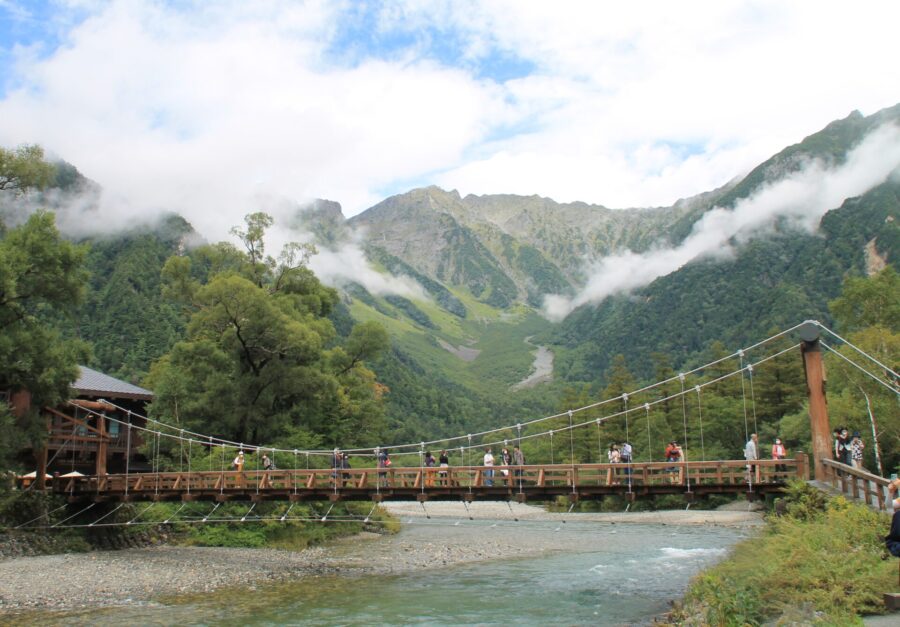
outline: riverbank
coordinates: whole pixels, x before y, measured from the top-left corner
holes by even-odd
[[[410,518],[419,519],[427,517],[460,520],[474,519],[510,521],[541,521],[556,522],[569,521],[621,524],[704,525],[739,527],[757,527],[765,524],[762,513],[756,510],[750,511],[745,504],[739,503],[737,508],[732,507],[715,510],[666,510],[635,512],[586,513],[570,513],[548,512],[544,509],[526,504],[486,501],[470,503],[467,508],[460,502],[427,502],[424,507],[418,502],[390,502],[382,504],[388,512],[404,521]]]
[[[890,527],[890,518],[863,505],[848,502],[842,497],[830,498],[803,482],[789,486],[781,509],[782,515],[769,517],[765,530],[736,545],[725,560],[702,573],[693,580],[682,604],[671,615],[672,623],[680,625],[736,624],[861,624],[860,617],[885,612],[882,594],[897,590],[897,564],[885,551],[884,536]],[[891,624],[900,624],[900,617],[895,615]]]
[[[0,562],[0,620],[25,609],[68,609],[149,603],[161,597],[196,593],[325,575],[403,574],[423,569],[581,550],[585,544],[583,523],[601,523],[592,532],[601,542],[606,534],[615,534],[617,524],[633,524],[686,526],[713,525],[750,529],[761,524],[761,516],[755,512],[679,511],[603,514],[551,514],[530,505],[495,503],[470,504],[471,521],[461,503],[427,503],[425,511],[419,503],[391,503],[385,507],[404,523],[404,533],[387,536],[366,532],[300,551],[162,546],[137,549],[8,559]],[[410,532],[428,527],[429,533]]]

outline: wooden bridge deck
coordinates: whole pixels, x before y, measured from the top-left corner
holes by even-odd
[[[631,498],[653,494],[684,494],[699,495],[729,493],[763,494],[779,490],[789,478],[808,478],[808,463],[806,455],[800,454],[794,459],[757,461],[749,475],[745,460],[616,464],[580,464],[532,465],[513,467],[389,468],[342,469],[336,474],[332,469],[308,469],[178,472],[170,472],[53,478],[50,490],[68,495],[70,501],[130,501],[331,500],[379,501],[392,500],[545,500],[565,495],[574,500],[598,499],[610,494],[624,494]]]

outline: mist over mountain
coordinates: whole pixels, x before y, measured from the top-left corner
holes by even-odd
[[[599,385],[615,354],[624,353],[635,374],[649,375],[654,352],[668,353],[676,366],[697,360],[713,337],[733,347],[810,317],[828,322],[827,302],[838,294],[845,277],[866,274],[894,262],[900,253],[900,104],[867,117],[856,112],[789,147],[727,185],[663,207],[618,209],[583,203],[560,203],[540,196],[466,195],[432,186],[392,196],[348,220],[337,201],[270,200],[265,206],[277,215],[269,251],[291,240],[315,242],[319,250],[309,265],[324,282],[338,287],[344,297],[333,319],[339,332],[348,332],[353,321],[375,320],[387,327],[392,339],[392,350],[374,368],[390,390],[388,414],[397,432],[415,438],[422,423],[439,432],[492,423],[499,414],[553,408],[563,385],[580,382]],[[155,359],[166,352],[184,331],[185,316],[160,296],[160,268],[170,254],[182,254],[204,240],[184,218],[162,212],[126,225],[97,224],[94,209],[102,190],[69,164],[60,163],[53,188],[0,205],[4,221],[12,225],[39,206],[52,208],[64,233],[91,244],[88,262],[92,277],[85,305],[68,323],[71,333],[94,343],[93,366],[138,382]],[[547,346],[556,356],[550,375],[540,378],[552,393],[514,387],[530,375],[535,345]],[[512,404],[497,404],[496,389],[509,390]]]

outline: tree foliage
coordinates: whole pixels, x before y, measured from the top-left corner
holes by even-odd
[[[875,440],[877,435],[881,458],[881,470],[887,475],[900,465],[900,381],[891,373],[900,371],[900,278],[890,265],[878,273],[867,277],[847,277],[841,295],[830,303],[839,329],[851,345],[844,345],[837,349],[840,355],[828,354],[826,363],[829,376],[829,413],[833,426],[845,426],[862,434],[866,443],[864,464],[868,468],[877,471]],[[860,350],[876,360],[861,355]]]
[[[43,149],[36,145],[23,145],[13,149],[0,148],[0,192],[9,191],[21,193],[29,189],[41,189],[47,186],[53,179],[55,172],[53,165],[45,162]]]
[[[190,316],[185,338],[153,366],[147,382],[156,392],[151,413],[164,421],[241,442],[297,444],[315,435],[331,445],[344,446],[381,437],[384,425],[382,397],[387,391],[364,364],[385,349],[388,343],[384,328],[372,323],[357,325],[341,344],[328,317],[337,302],[337,292],[322,285],[305,264],[315,249],[301,244],[287,244],[277,260],[265,254],[265,231],[273,222],[267,214],[255,213],[246,217],[246,228],[232,230],[247,248],[245,253],[225,243],[201,248],[186,256],[170,258],[162,271],[167,295],[179,299]]]
[[[86,276],[82,266],[85,250],[62,239],[55,225],[53,213],[36,212],[23,224],[7,231],[0,241],[0,390],[26,389],[32,394],[32,406],[54,405],[67,397],[69,384],[77,378],[77,363],[87,357],[87,347],[81,340],[64,340],[57,330],[42,320],[42,314],[49,311],[70,312],[81,301]],[[34,412],[18,425],[25,442],[38,443],[44,435]]]

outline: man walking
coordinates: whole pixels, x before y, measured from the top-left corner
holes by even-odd
[[[519,486],[521,486],[522,480],[523,471],[521,467],[525,465],[525,459],[524,455],[519,446],[515,446],[513,454],[513,462],[516,467],[514,473],[518,480]]]
[[[758,443],[758,437],[756,433],[752,433],[745,447],[744,452],[745,459],[749,462],[756,461],[759,459]],[[747,471],[748,481],[751,481],[755,474],[756,465],[748,463],[747,466]]]
[[[486,468],[484,472],[484,486],[493,486],[493,472],[494,458],[490,447],[485,448],[485,452],[483,460],[483,464]]]

